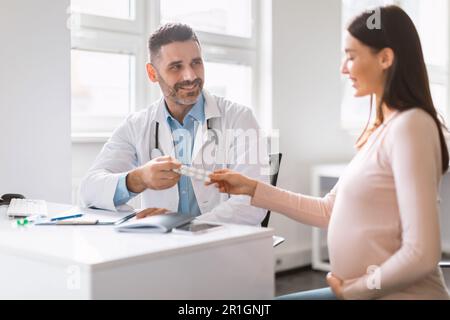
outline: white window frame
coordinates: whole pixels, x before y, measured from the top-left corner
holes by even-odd
[[[104,30],[109,31],[126,32],[134,34],[138,34],[142,32],[145,24],[145,0],[133,0],[133,7],[132,11],[133,14],[131,19],[125,19],[110,17],[79,13],[75,13],[78,17],[78,23],[82,28]]]
[[[129,54],[135,56],[134,64],[131,66],[132,72],[130,87],[132,88],[130,106],[130,112],[135,111],[134,106],[138,105],[138,101],[143,101],[142,94],[142,90],[137,84],[141,76],[141,72],[138,67],[139,63],[143,58],[142,49],[139,43],[139,36],[133,35],[123,36],[119,34],[109,33],[101,31],[84,31],[80,33],[78,38],[72,41],[72,49],[99,52],[123,54]],[[82,133],[91,132],[93,127],[95,132],[103,134],[110,131],[111,128],[116,126],[123,120],[123,116],[112,116],[73,115],[72,121],[74,133]],[[101,41],[96,39],[102,39]]]
[[[148,61],[148,37],[160,24],[160,4],[160,0],[135,0],[135,20],[130,20],[83,14],[75,14],[75,20],[78,27],[72,30],[72,49],[131,54],[135,56],[134,76],[132,80],[134,88],[133,97],[130,113],[145,108],[160,97],[160,91],[158,85],[150,84],[145,71],[145,65]],[[229,63],[245,65],[252,67],[252,107],[258,117],[259,109],[259,75],[258,50],[260,50],[259,41],[260,9],[259,0],[252,0],[252,38],[245,38],[234,36],[217,34],[201,31],[196,31],[202,46],[202,51],[205,61],[210,62]],[[73,124],[72,133],[72,141],[77,142],[99,142],[105,140],[123,119],[123,117],[105,116],[100,117],[86,116],[75,116],[71,119]]]

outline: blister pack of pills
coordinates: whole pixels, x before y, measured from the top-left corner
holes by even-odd
[[[178,169],[173,169],[173,171],[179,174],[191,177],[191,178],[205,182],[210,182],[209,176],[212,172],[202,169],[193,167],[185,166],[187,165],[183,165]]]

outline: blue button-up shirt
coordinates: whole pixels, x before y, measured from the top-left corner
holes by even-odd
[[[165,115],[173,136],[175,150],[175,156],[182,164],[191,166],[193,147],[197,130],[200,124],[204,123],[205,119],[204,104],[204,98],[202,94],[196,103],[185,117],[182,124],[178,122],[175,118],[171,116],[166,107],[165,110]],[[178,183],[179,199],[178,212],[186,214],[200,215],[201,213],[193,188],[191,178],[183,175],[180,179]],[[126,173],[119,178],[114,197],[114,205],[118,206],[127,202],[137,194],[128,191],[126,184]]]

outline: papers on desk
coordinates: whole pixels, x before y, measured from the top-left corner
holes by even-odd
[[[133,209],[129,211],[121,211],[119,212],[99,209],[85,208],[73,207],[72,209],[57,213],[49,213],[49,219],[43,219],[36,221],[35,226],[53,225],[118,225],[134,217],[138,211]],[[52,218],[75,213],[81,213],[82,217],[78,218],[59,221],[51,221],[50,219]]]
[[[103,225],[117,225],[126,221],[130,219],[135,216],[138,211],[133,209],[128,211],[118,211],[120,212],[98,209],[86,208],[81,210],[85,218],[98,220],[98,224]]]
[[[140,219],[134,219],[124,223],[116,227],[116,231],[123,232],[151,233],[164,233],[169,232],[173,229],[180,226],[185,224],[193,220],[195,216],[174,212],[170,212],[164,214],[152,216]]]

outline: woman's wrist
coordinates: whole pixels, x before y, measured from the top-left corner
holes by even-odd
[[[249,179],[248,184],[248,189],[247,194],[252,197],[254,197],[256,190],[257,184],[259,183],[255,180],[251,179]]]

